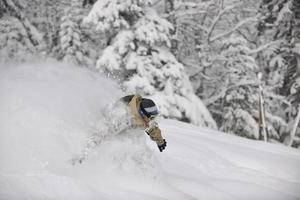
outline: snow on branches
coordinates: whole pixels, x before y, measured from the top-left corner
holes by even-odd
[[[82,31],[80,25],[81,18],[80,17],[80,10],[81,6],[78,1],[71,1],[69,7],[64,8],[64,13],[61,20],[59,38],[60,36],[59,50],[58,57],[65,62],[74,64],[80,66],[84,66],[89,67],[94,63],[91,59],[87,54],[87,52],[83,46],[82,39]]]
[[[11,61],[18,62],[22,62],[28,59],[38,52],[38,45],[41,40],[41,36],[34,27],[32,27],[28,21],[24,21],[23,23],[18,19],[14,17],[7,16],[0,18],[0,62],[6,62]]]
[[[166,117],[175,118],[195,124],[211,127],[216,127],[215,123],[207,110],[201,101],[194,93],[190,82],[184,68],[170,52],[170,33],[172,29],[172,25],[166,20],[160,17],[153,8],[149,6],[152,1],[125,0],[127,1],[115,0],[98,1],[84,21],[86,23],[92,23],[100,30],[109,34],[111,39],[110,44],[104,51],[97,63],[97,68],[101,71],[118,79],[126,92],[136,93],[153,98],[157,103],[161,110],[161,114]]]

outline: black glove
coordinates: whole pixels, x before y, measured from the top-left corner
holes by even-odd
[[[163,138],[163,143],[159,145],[158,146],[158,147],[161,153],[163,150],[164,150],[167,144],[166,140],[164,139]]]

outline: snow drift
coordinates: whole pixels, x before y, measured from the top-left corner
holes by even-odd
[[[0,199],[102,199],[106,200],[127,199],[133,200],[148,199],[170,199],[174,200],[211,199],[283,199],[287,200],[300,199],[300,155],[299,151],[282,146],[244,139],[170,120],[164,120],[160,122],[164,137],[168,142],[167,149],[162,153],[158,152],[157,147],[146,135],[140,132],[134,132],[108,139],[90,153],[84,163],[73,166],[69,162],[73,156],[82,153],[87,137],[99,129],[101,119],[103,115],[102,109],[123,95],[115,83],[86,69],[55,63],[48,64],[26,64],[18,66],[0,66]]]
[[[1,93],[0,106],[0,199],[21,199],[25,198],[34,199],[44,198],[49,199],[64,199],[72,197],[79,199],[103,198],[109,184],[108,180],[117,181],[112,177],[131,176],[139,176],[152,179],[159,176],[159,165],[153,152],[146,144],[146,138],[143,132],[139,131],[108,139],[97,148],[91,151],[87,161],[81,165],[71,166],[71,159],[81,154],[85,147],[87,138],[102,128],[103,109],[123,95],[115,83],[87,69],[57,63],[41,64],[36,63],[17,66],[0,66],[0,89]],[[90,182],[91,186],[84,185],[85,181]]]

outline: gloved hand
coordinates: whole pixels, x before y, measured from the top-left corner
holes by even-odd
[[[164,138],[163,141],[161,144],[157,144],[158,147],[161,153],[163,150],[164,150],[167,144],[166,140]]]

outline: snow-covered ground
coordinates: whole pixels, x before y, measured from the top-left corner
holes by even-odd
[[[82,152],[87,137],[98,130],[102,114],[101,110],[109,103],[117,99],[123,95],[114,83],[86,69],[55,63],[47,64],[26,64],[19,66],[0,66],[0,200],[37,199],[90,199],[113,200],[121,199],[136,200],[168,199],[172,200],[207,199],[235,200],[250,199],[270,199],[285,200],[300,199],[300,151],[280,145],[269,144],[259,141],[254,141],[210,130],[171,120],[161,120],[160,125],[168,144],[164,152],[160,153],[154,143],[142,132],[136,132],[111,138],[90,153],[86,161],[74,166],[70,164],[70,159]]]

